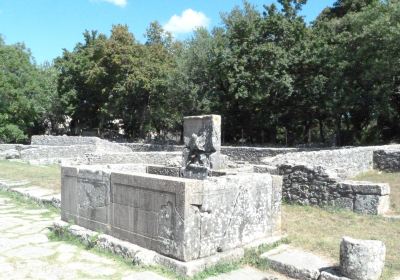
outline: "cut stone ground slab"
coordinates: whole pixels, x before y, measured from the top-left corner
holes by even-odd
[[[309,252],[304,251],[300,249],[292,247],[288,245],[282,245],[261,255],[261,258],[266,259],[270,264],[272,269],[290,277],[297,279],[317,280],[320,276],[322,271],[335,266],[335,262],[329,259],[315,255]]]
[[[49,217],[44,217],[39,220],[35,217],[39,214],[49,210],[43,209],[37,210],[24,208],[15,204],[9,199],[0,195],[0,206],[1,210],[0,219],[0,279],[94,279],[144,279],[164,280],[168,279],[151,272],[143,273],[117,262],[112,259],[100,255],[96,255],[79,247],[70,245],[64,242],[55,242],[48,239],[46,234],[48,231],[47,229],[55,218],[55,214],[49,213]],[[2,227],[10,224],[16,227]],[[28,225],[30,230],[25,230]],[[66,262],[64,256],[68,256]]]

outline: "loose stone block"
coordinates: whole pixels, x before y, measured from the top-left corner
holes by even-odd
[[[384,265],[385,260],[386,248],[382,241],[368,240],[359,240],[348,237],[343,237],[340,247],[340,263],[341,273],[348,278],[358,280],[376,280],[380,278]]]

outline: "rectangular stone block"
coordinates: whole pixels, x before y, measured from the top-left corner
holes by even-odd
[[[389,196],[369,195],[362,195],[358,194],[355,196],[354,211],[354,212],[362,214],[366,214],[375,215],[383,214],[389,210]]]
[[[203,139],[199,139],[199,144],[204,152],[209,153],[220,151],[221,145],[221,117],[218,115],[203,115],[201,116],[192,116],[184,118],[184,140],[185,146],[189,147],[191,144],[190,142],[193,134]]]
[[[61,170],[62,176],[61,181],[62,185],[61,190],[61,213],[62,213],[61,217],[64,221],[68,222],[72,220],[76,222],[78,214],[78,202],[77,181],[77,177],[78,169],[73,167],[62,167]]]

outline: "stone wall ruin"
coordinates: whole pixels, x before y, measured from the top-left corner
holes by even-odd
[[[131,172],[125,173],[88,166],[62,167],[62,219],[90,229],[105,233],[182,261],[190,261],[225,251],[280,234],[281,177],[266,174],[244,174],[219,177],[211,177],[206,180],[197,180]]]

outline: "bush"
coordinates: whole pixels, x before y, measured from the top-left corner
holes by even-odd
[[[0,142],[10,143],[14,143],[21,142],[27,139],[27,137],[21,129],[17,126],[13,124],[6,124],[5,126],[1,126],[0,129]]]

